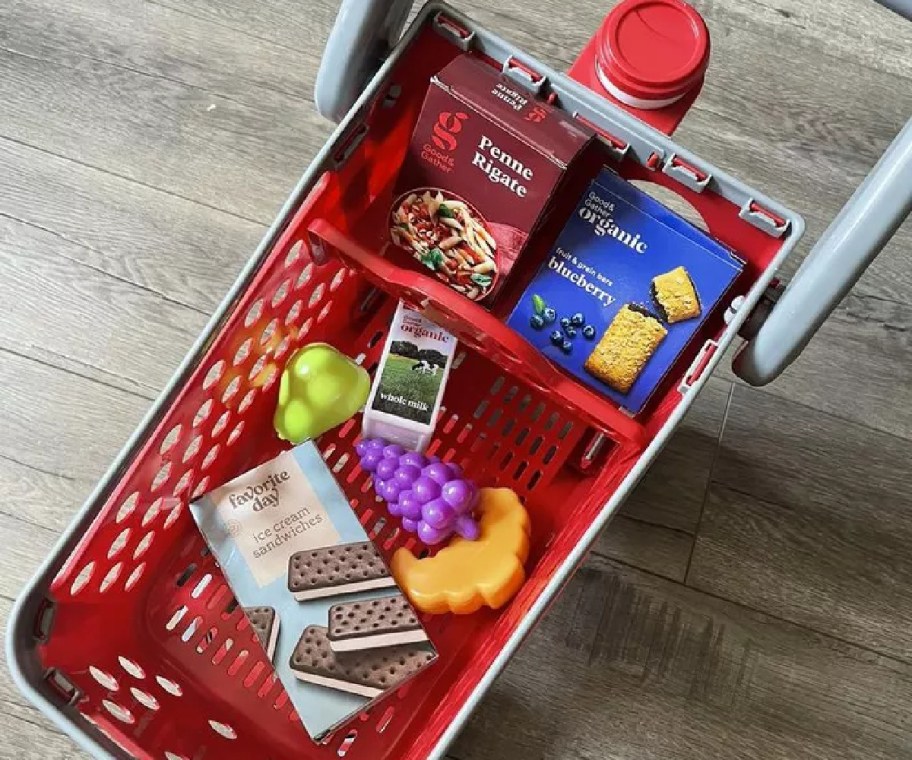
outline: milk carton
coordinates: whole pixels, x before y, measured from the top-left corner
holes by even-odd
[[[379,437],[412,450],[425,451],[433,434],[457,343],[453,336],[400,302],[394,316],[368,401],[363,414],[363,435],[370,438]]]

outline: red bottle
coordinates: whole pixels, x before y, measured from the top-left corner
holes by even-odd
[[[668,134],[672,133],[700,92],[710,53],[710,36],[704,20],[694,8],[681,0],[623,0],[606,17],[597,33],[585,47],[568,72],[571,77],[614,102],[641,120]]]

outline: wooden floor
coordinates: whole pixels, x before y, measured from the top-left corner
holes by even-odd
[[[726,369],[713,379],[684,426],[549,615],[496,685],[451,751],[456,760],[787,758],[909,758],[912,749],[912,228],[908,223],[785,377],[763,391],[740,385]],[[6,0],[0,4],[0,520],[0,618],[114,456],[204,325],[302,171],[331,130],[310,103],[316,67],[337,3],[326,0]],[[813,242],[912,112],[912,27],[866,0],[704,0],[696,3],[712,27],[714,57],[707,87],[678,134],[693,150],[804,214]],[[568,64],[611,2],[459,1],[477,20],[561,68]],[[0,680],[0,757],[21,759],[79,757],[73,745],[19,695],[5,673]]]

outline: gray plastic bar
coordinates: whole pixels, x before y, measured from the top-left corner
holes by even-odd
[[[850,290],[912,210],[912,120],[910,120],[818,241],[766,320],[755,336],[736,357],[733,364],[736,373],[751,385],[764,385],[775,379],[797,357],[826,319]]]
[[[909,20],[912,20],[912,0],[876,0],[882,5]]]
[[[317,76],[314,97],[317,109],[323,116],[337,122],[341,121],[361,94],[400,36],[414,0],[343,0],[328,40]]]
[[[403,29],[414,0],[342,0],[339,12],[327,42],[316,82],[314,99],[318,110],[323,116],[337,122],[343,118],[394,45]],[[912,0],[876,0],[882,5],[908,19],[912,19]]]

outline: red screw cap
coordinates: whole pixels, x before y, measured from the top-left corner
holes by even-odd
[[[700,80],[708,66],[710,50],[709,32],[703,19],[695,9],[681,0],[623,0],[605,19],[598,34],[596,72],[602,85],[618,100],[633,107],[650,109],[661,108],[678,100]]]

